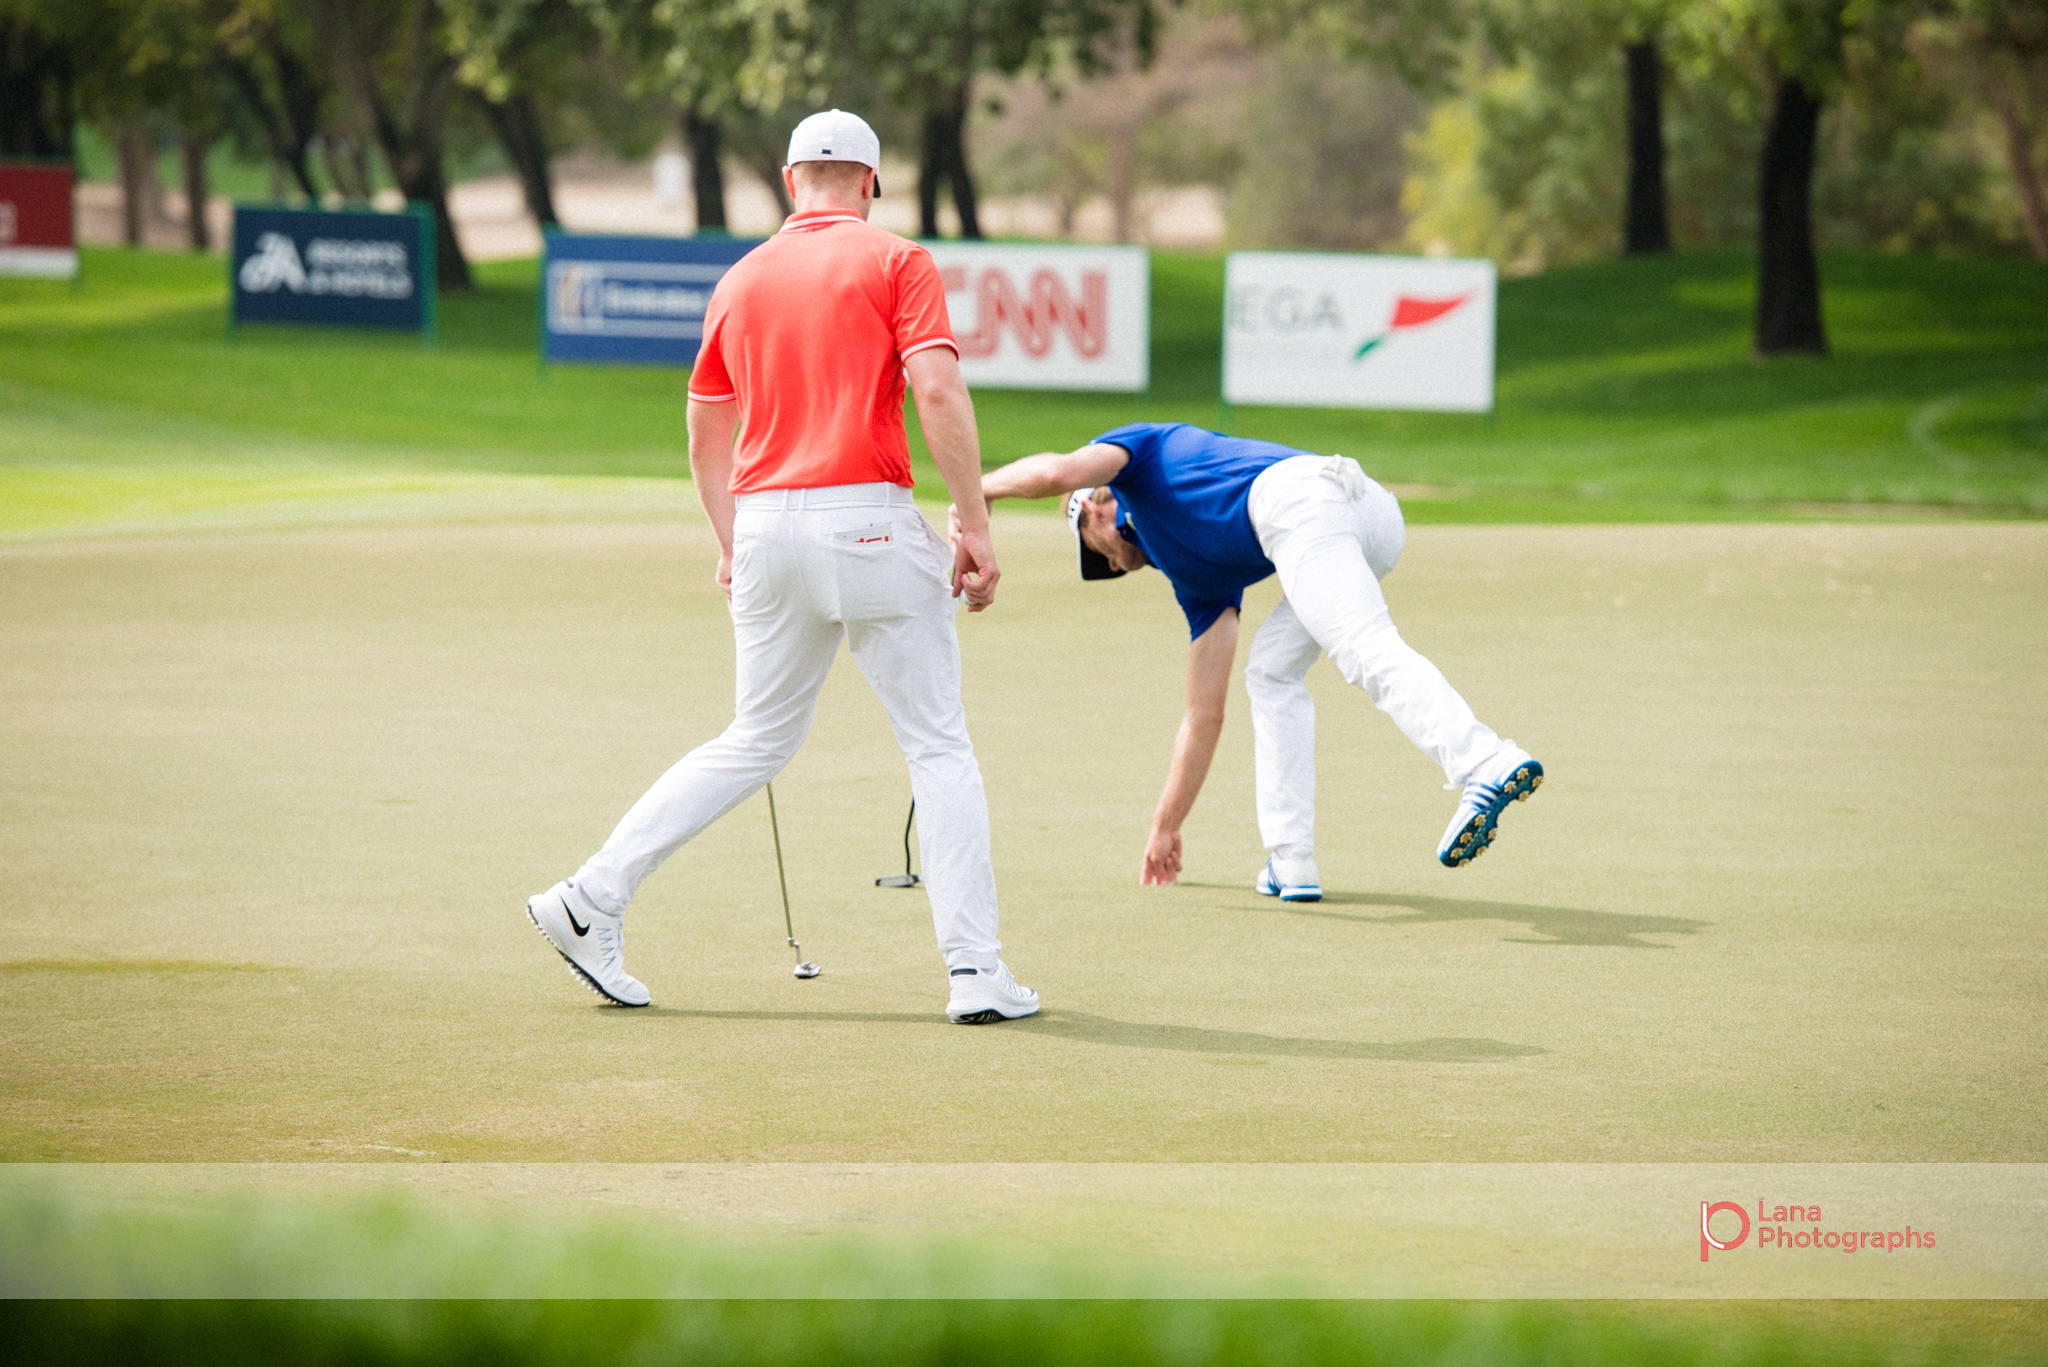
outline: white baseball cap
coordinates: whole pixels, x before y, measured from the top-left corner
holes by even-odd
[[[839,109],[833,109],[808,116],[792,131],[785,165],[792,166],[809,161],[846,161],[864,165],[877,172],[875,195],[881,194],[878,175],[880,155],[879,139],[869,124],[859,116]]]

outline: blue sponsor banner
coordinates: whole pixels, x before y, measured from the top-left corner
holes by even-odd
[[[286,323],[432,331],[434,323],[433,221],[430,213],[303,210],[236,206],[230,263],[234,321]]]
[[[693,365],[701,344],[704,318],[715,285],[729,268],[757,244],[757,240],[664,238],[552,234],[547,239],[542,298],[542,356],[545,361],[636,363],[685,367]]]

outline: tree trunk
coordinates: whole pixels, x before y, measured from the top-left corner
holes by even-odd
[[[156,149],[145,124],[139,119],[131,119],[119,125],[116,140],[123,194],[123,241],[131,247],[145,245],[148,225],[158,216],[155,201],[159,186],[156,163]]]
[[[2034,162],[2032,139],[2006,81],[1995,77],[1992,82],[1995,107],[2004,133],[2008,166],[2020,199],[2030,244],[2037,259],[2048,261],[2048,205],[2044,205],[2043,186]]]
[[[317,115],[324,91],[310,71],[281,42],[272,39],[262,47],[276,74],[279,99],[272,101],[269,85],[250,59],[224,58],[221,66],[242,98],[242,103],[257,119],[275,162],[286,169],[308,200],[316,203],[320,195],[311,175],[310,147],[317,130]]]
[[[372,193],[367,155],[362,141],[352,136],[329,133],[321,137],[322,158],[332,187],[347,201],[361,203],[369,201]]]
[[[74,104],[69,53],[47,41],[31,21],[25,18],[0,19],[0,156],[70,161],[73,155]]]
[[[1826,354],[1827,346],[1821,312],[1821,290],[1813,244],[1810,201],[1821,102],[1797,78],[1785,77],[1778,84],[1762,155],[1760,177],[1759,259],[1754,344],[1758,355],[1790,353]]]
[[[984,237],[979,225],[977,195],[965,149],[964,130],[970,103],[968,86],[963,85],[926,110],[921,125],[921,149],[918,187],[921,235],[928,238],[939,237],[938,202],[942,187],[950,191],[959,220],[961,237],[978,240]]]
[[[1134,231],[1138,168],[1137,141],[1140,128],[1135,120],[1120,119],[1107,129],[1105,191],[1112,210],[1112,237],[1117,243],[1128,243],[1134,239]]]
[[[1627,255],[1668,253],[1670,249],[1665,172],[1665,146],[1661,117],[1661,55],[1655,41],[1647,39],[1626,44],[1630,162],[1623,248]]]
[[[918,193],[920,237],[933,240],[940,236],[938,209],[940,185],[944,175],[943,156],[943,118],[938,112],[928,110],[921,121]]]
[[[443,293],[468,291],[473,283],[465,255],[454,230],[448,206],[446,182],[440,165],[437,147],[431,168],[418,168],[411,174],[398,176],[399,187],[409,204],[429,206],[434,216],[436,241],[437,289]]]
[[[335,0],[328,0],[316,9],[342,80],[349,83],[359,109],[368,115],[387,165],[406,200],[430,208],[435,220],[438,291],[468,291],[473,281],[448,209],[444,154],[446,115],[455,92],[457,63],[439,44],[435,27],[438,16],[433,0],[413,0],[403,44],[402,84],[392,88],[403,102],[402,114],[387,97],[376,65],[364,51],[354,27],[355,8]]]
[[[794,205],[782,177],[780,158],[771,152],[749,161],[750,167],[770,192],[785,220],[794,212]]]
[[[682,131],[690,156],[692,183],[696,207],[696,232],[725,235],[728,225],[722,165],[723,139],[722,125],[717,117],[704,115],[693,105],[684,109]]]
[[[212,139],[210,135],[184,129],[181,133],[182,172],[187,208],[187,229],[189,246],[195,253],[209,250],[211,243],[206,211],[210,194],[206,158]]]
[[[484,107],[497,134],[520,179],[527,209],[542,230],[560,224],[553,202],[549,155],[537,108],[531,96],[524,92],[516,92],[502,103],[483,100]]]
[[[979,241],[983,236],[978,219],[978,200],[965,145],[965,126],[970,108],[969,85],[963,85],[945,109],[947,136],[945,154],[948,178],[963,238]]]

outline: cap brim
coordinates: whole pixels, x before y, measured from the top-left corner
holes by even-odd
[[[1069,494],[1068,518],[1076,539],[1081,578],[1086,582],[1120,577],[1129,572],[1115,567],[1104,554],[1089,547],[1080,534],[1080,508],[1092,493],[1093,489],[1080,489]]]
[[[1079,544],[1079,562],[1082,580],[1087,581],[1110,579],[1123,576],[1127,571],[1114,567],[1105,555],[1090,548],[1084,543]]]

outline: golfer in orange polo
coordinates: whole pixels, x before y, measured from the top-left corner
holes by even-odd
[[[722,548],[715,577],[730,599],[737,657],[736,716],[723,734],[687,754],[630,809],[605,845],[574,876],[528,901],[528,915],[583,981],[615,1004],[648,1005],[650,993],[623,969],[623,916],[640,883],[684,843],[772,779],[799,749],[842,638],[887,711],[911,775],[926,886],[950,986],[949,1019],[975,1024],[1035,1014],[1039,999],[1002,962],[986,800],[962,705],[955,616],[962,597],[973,612],[992,603],[999,577],[981,489],[979,441],[937,270],[924,247],[866,223],[878,186],[879,140],[863,119],[835,109],[806,118],[792,135],[784,177],[797,208],[778,233],[735,264],[715,288],[689,389],[688,434],[694,484]],[[971,511],[949,548],[915,508],[903,411],[906,378],[936,464],[957,507]]]

